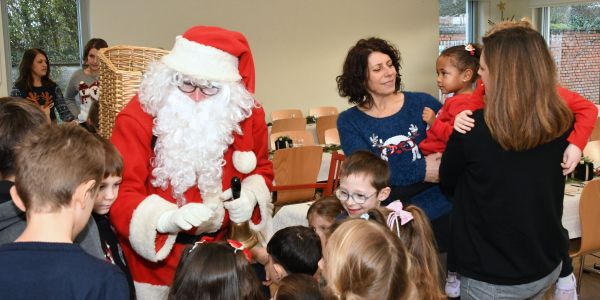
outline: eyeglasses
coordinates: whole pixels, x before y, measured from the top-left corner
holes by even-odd
[[[377,191],[372,194],[367,196],[367,195],[355,193],[351,194],[347,192],[349,191],[343,190],[338,188],[335,192],[336,197],[341,201],[346,201],[350,198],[352,198],[355,203],[359,204],[363,204],[369,199],[378,193]]]
[[[190,81],[183,81],[178,87],[179,90],[185,93],[193,93],[198,87],[202,93],[203,94],[207,96],[213,96],[217,94],[219,92],[220,88],[212,85],[213,84],[205,85],[197,85],[194,83]]]

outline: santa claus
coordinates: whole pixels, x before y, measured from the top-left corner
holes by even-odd
[[[138,299],[153,299],[163,297],[172,281],[182,251],[205,235],[220,239],[225,236],[230,221],[238,223],[251,220],[251,228],[260,231],[269,220],[272,210],[270,190],[273,177],[272,165],[268,158],[267,128],[262,107],[254,100],[254,64],[247,41],[241,33],[214,27],[196,26],[177,37],[173,49],[159,61],[150,65],[142,81],[139,92],[117,116],[111,139],[124,158],[124,173],[119,195],[110,212],[110,216],[121,243],[135,283]],[[242,180],[240,197],[231,201],[230,183],[235,175]]]

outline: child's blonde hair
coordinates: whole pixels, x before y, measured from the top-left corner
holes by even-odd
[[[428,219],[424,212],[416,206],[411,205],[401,209],[413,219],[402,225],[404,216],[399,212],[386,208],[373,209],[369,211],[370,218],[378,222],[388,225],[393,233],[397,234],[410,254],[411,262],[410,276],[413,280],[416,287],[419,292],[419,298],[430,300],[447,298],[441,289],[441,281],[442,267],[438,257],[438,252],[433,232]]]
[[[122,177],[124,163],[122,158],[120,154],[114,145],[109,140],[102,137],[98,135],[95,136],[102,141],[104,147],[105,153],[105,166],[104,179],[108,178],[109,176],[113,176]]]
[[[324,256],[325,265],[323,274],[327,283],[327,290],[339,299],[375,299],[390,300],[405,299],[416,292],[409,276],[410,262],[406,251],[400,239],[387,228],[379,224],[361,219],[349,219],[339,225],[331,236],[326,248]]]

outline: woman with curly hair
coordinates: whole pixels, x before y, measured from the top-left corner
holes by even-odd
[[[405,205],[414,204],[423,210],[431,221],[440,251],[444,252],[446,248],[445,238],[449,227],[449,213],[452,207],[449,201],[441,192],[437,184],[440,154],[422,155],[418,145],[426,136],[426,125],[421,117],[426,106],[437,112],[442,106],[433,96],[425,93],[403,91],[401,87],[400,64],[401,60],[398,50],[388,41],[378,38],[360,39],[348,52],[341,75],[336,78],[340,96],[348,98],[349,103],[355,106],[341,113],[337,122],[342,147],[345,154],[349,155],[361,149],[371,151],[389,163],[391,174],[391,194],[383,204],[387,204],[394,200],[400,199]]]

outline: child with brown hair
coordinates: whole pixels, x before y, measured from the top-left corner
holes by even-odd
[[[97,226],[99,234],[101,247],[106,261],[119,267],[123,271],[127,278],[131,294],[131,299],[135,299],[134,287],[132,278],[115,233],[110,223],[109,211],[117,196],[122,178],[123,166],[123,161],[119,153],[109,140],[97,136],[98,139],[102,141],[105,152],[105,166],[104,177],[100,185],[98,193],[96,197],[92,213],[92,216]]]
[[[323,259],[323,275],[327,283],[326,290],[337,299],[379,299],[386,300],[409,299],[418,299],[416,289],[410,277],[410,262],[409,255],[399,238],[387,228],[379,224],[361,219],[348,219],[340,224],[332,234],[326,247]]]
[[[390,176],[390,171],[387,162],[383,160],[371,152],[364,150],[359,150],[348,156],[342,164],[340,172],[340,186],[335,192],[335,196],[339,199],[345,211],[337,217],[341,219],[348,217],[359,217],[365,214],[371,209],[379,207],[381,202],[387,199],[391,190],[388,184]]]
[[[307,211],[307,218],[309,225],[309,227],[313,229],[319,237],[323,249],[326,245],[327,238],[332,234],[332,226],[337,216],[344,211],[344,209],[339,200],[331,196],[329,197],[321,198],[313,203]]]
[[[78,126],[68,126],[44,125],[30,134],[20,143],[16,156],[17,169],[15,176],[15,186],[10,189],[12,199],[19,208],[26,212],[27,224],[25,230],[14,243],[0,246],[0,264],[4,270],[0,274],[0,288],[3,294],[3,299],[39,299],[43,298],[64,299],[126,299],[130,296],[124,274],[117,268],[85,253],[73,240],[88,222],[104,171],[104,150],[100,141]]]
[[[175,274],[174,281],[169,291],[168,300],[221,299],[262,300],[264,298],[260,291],[260,283],[256,277],[249,263],[250,253],[239,243],[232,240],[215,242],[198,242],[183,252]]]
[[[416,206],[410,205],[404,207],[400,201],[394,201],[387,206],[375,209],[369,211],[370,218],[380,223],[388,226],[391,230],[397,234],[410,254],[411,267],[410,272],[410,276],[413,280],[419,293],[419,299],[435,300],[447,298],[441,289],[441,280],[442,268],[438,256],[438,252],[430,222],[422,210]]]

